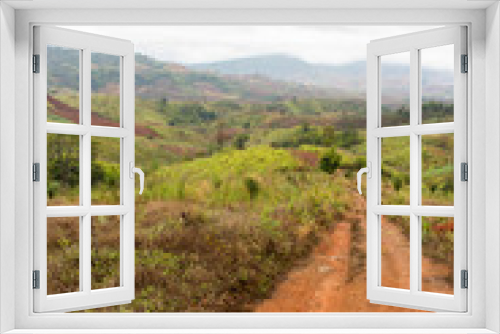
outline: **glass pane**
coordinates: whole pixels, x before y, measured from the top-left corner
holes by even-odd
[[[454,279],[453,275],[454,245],[454,219],[446,217],[421,217],[422,233],[422,291],[449,294],[453,294],[453,287]]]
[[[381,205],[410,205],[410,137],[389,137],[387,138],[382,138],[381,163],[382,182],[381,187]]]
[[[47,48],[47,122],[70,123],[79,124],[79,109],[80,104],[79,100],[80,78],[79,68],[80,66],[80,50],[48,45]]]
[[[57,218],[47,218],[47,294],[49,295],[79,291],[79,264],[80,260],[79,255],[79,247],[80,217],[67,217],[61,218]]]
[[[396,54],[381,56],[380,58],[381,66],[380,64],[381,104],[381,112],[382,126],[401,126],[410,124],[409,108],[410,92],[410,52],[405,52]]]
[[[444,122],[453,122],[453,107],[454,103],[453,99],[454,79],[454,45],[448,45],[437,47],[420,50],[421,63],[422,97],[422,124]]]
[[[422,205],[454,206],[454,134],[438,134],[436,135],[426,135],[421,137],[422,147]]]
[[[92,137],[91,142],[91,187],[92,205],[120,205],[120,146],[121,138]]]
[[[410,218],[406,216],[381,216],[381,286],[386,287],[405,289],[410,289],[410,244],[409,240],[410,234]]]
[[[79,136],[75,135],[51,134],[47,134],[47,206],[57,206],[80,205],[79,192],[79,150],[80,146],[79,141]]]
[[[120,229],[120,216],[93,216],[91,219],[92,242],[91,257],[92,271],[91,288],[96,289],[120,287]]]
[[[92,102],[91,125],[120,127],[120,57],[116,56],[99,53],[92,53],[91,57],[92,67],[91,87],[92,91]]]

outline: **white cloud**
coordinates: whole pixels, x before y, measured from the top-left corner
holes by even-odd
[[[427,26],[275,26],[244,26],[240,25],[228,26],[177,26],[110,26],[66,27],[73,29],[130,40],[134,43],[137,51],[162,60],[187,64],[216,61],[262,54],[285,54],[297,57],[312,63],[341,64],[365,59],[366,51],[366,45],[372,40],[434,28]],[[427,65],[435,67],[448,67],[449,60],[435,53],[431,58],[427,57]],[[393,57],[398,62],[405,58]]]

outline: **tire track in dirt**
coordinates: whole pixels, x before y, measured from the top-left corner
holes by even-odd
[[[257,305],[254,312],[422,312],[403,308],[373,304],[366,298],[366,208],[365,199],[357,194],[353,194],[356,198],[356,205],[345,217],[342,221],[336,224],[333,232],[324,236],[321,241],[305,264],[291,272],[285,280],[279,284],[272,297]],[[405,288],[409,286],[409,242],[398,227],[388,222],[384,222],[384,229],[382,239],[382,249],[386,249],[382,265],[382,281],[386,286]],[[453,287],[442,278],[449,274],[450,269],[444,265],[438,265],[428,258],[423,257],[422,261],[423,281],[427,291],[435,291],[453,293]]]

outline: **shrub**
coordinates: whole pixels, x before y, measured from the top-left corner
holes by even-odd
[[[248,142],[249,138],[248,134],[241,134],[237,136],[234,142],[234,147],[237,149],[241,150],[245,149],[246,143]]]
[[[332,174],[339,168],[342,158],[340,154],[337,153],[336,149],[333,147],[325,153],[321,158],[319,162],[319,169],[327,173]]]
[[[91,168],[91,174],[92,172],[91,181],[92,185],[102,184],[106,185],[110,187],[119,187],[120,181],[120,165],[118,164],[109,163],[104,161],[92,161]]]
[[[284,131],[276,138],[272,140],[271,145],[273,147],[299,147],[302,145],[308,145],[323,146],[323,133],[319,128],[310,126],[310,125],[306,123],[302,125],[285,131]]]
[[[256,198],[258,196],[259,190],[259,185],[257,181],[252,178],[247,178],[249,177],[245,178],[245,186],[252,200]]]
[[[185,103],[180,103],[175,105],[171,104],[165,104],[166,113],[170,115],[170,118],[167,124],[171,126],[177,125],[196,124],[200,124],[208,122],[213,121],[217,118],[217,114],[215,112],[207,110],[204,104],[191,102],[187,102]]]
[[[393,177],[392,182],[393,182],[393,186],[396,191],[398,191],[402,188],[403,184],[403,180],[402,179],[397,177]]]
[[[359,136],[359,135],[356,129],[352,128],[348,128],[347,130],[341,131],[336,141],[336,144],[340,147],[345,148],[347,149],[359,144],[363,141]]]
[[[47,134],[47,145],[50,149],[47,160],[47,173],[48,180],[53,180],[58,182],[50,185],[50,189],[55,192],[57,192],[56,188],[73,188],[78,186],[79,182],[79,136],[72,136],[52,134]]]

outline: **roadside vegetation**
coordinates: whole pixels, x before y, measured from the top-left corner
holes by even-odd
[[[356,172],[366,165],[366,132],[365,101],[359,98],[331,97],[329,92],[252,77],[246,80],[189,72],[171,65],[160,67],[147,57],[137,71],[136,126],[136,163],[146,174],[145,190],[142,196],[136,193],[135,260],[136,297],[130,304],[86,311],[91,312],[227,312],[252,311],[258,303],[270,297],[279,282],[283,281],[288,273],[304,261],[325,233],[330,233],[356,205]],[[77,136],[48,135],[48,205],[79,205],[79,140]],[[71,218],[59,218],[49,226],[48,247],[49,292],[58,293],[78,290],[78,222]],[[453,136],[428,136],[422,139],[424,164],[422,197],[426,205],[453,205]],[[118,204],[120,193],[119,139],[92,138],[92,204]],[[384,141],[382,151],[382,194],[384,204],[409,204],[409,146],[406,137]],[[96,220],[99,228],[93,231],[92,269],[96,288],[115,286],[118,282],[119,240],[118,217]],[[438,262],[452,266],[453,220],[430,218],[423,222],[424,254]],[[109,93],[113,88],[108,79],[99,77],[92,98],[92,125],[118,126],[119,97]],[[57,78],[49,77],[48,121],[78,123],[78,96],[70,89],[57,89]],[[442,102],[426,102],[423,106],[429,121],[452,121],[453,106]],[[387,125],[398,125],[408,116],[406,105],[385,110]],[[163,79],[172,81],[164,89],[180,88],[170,95],[142,87]],[[400,217],[388,217],[408,238],[409,230]],[[156,70],[154,78],[147,77],[152,68]]]
[[[261,105],[231,102],[187,103],[137,99],[136,119],[138,129],[150,129],[154,136],[138,131],[136,143],[136,162],[146,173],[146,190],[142,196],[136,196],[136,298],[131,304],[106,308],[100,311],[172,312],[179,311],[250,311],[259,301],[269,297],[278,282],[309,253],[322,233],[331,230],[353,206],[352,195],[356,188],[355,173],[365,165],[365,137],[363,104],[357,101],[299,100]],[[57,182],[49,184],[49,204],[63,205],[78,196],[78,176],[61,177],[66,169],[77,170],[78,150],[69,150],[79,139],[66,136],[49,137],[50,146],[59,148],[49,158],[49,169]],[[453,186],[449,151],[453,143],[442,138],[431,138],[428,142],[429,169],[424,176],[424,193],[433,205],[449,204]],[[396,140],[383,147],[383,194],[389,203],[400,204],[409,201],[409,177],[405,168],[409,160],[409,146]],[[93,193],[93,199],[102,203],[113,203],[116,199],[120,176],[116,156],[120,146],[102,142],[98,139],[92,143],[92,183],[100,190]],[[424,239],[433,246],[426,253],[441,261],[450,261],[450,231],[436,231],[427,221],[424,230]],[[52,291],[71,284],[72,277],[53,259],[49,264],[54,275]],[[95,269],[103,280],[116,280],[115,275],[104,265]],[[67,95],[56,98],[72,109],[77,105],[77,98]],[[54,235],[49,241],[49,249],[60,247],[61,241]],[[105,105],[114,110],[119,100],[107,98]],[[56,110],[50,105],[52,121],[59,121]],[[346,116],[355,121],[347,127],[342,121]],[[100,107],[99,116],[106,118],[106,108]],[[432,251],[438,246],[445,249],[439,252]],[[396,224],[399,218],[391,217]]]

